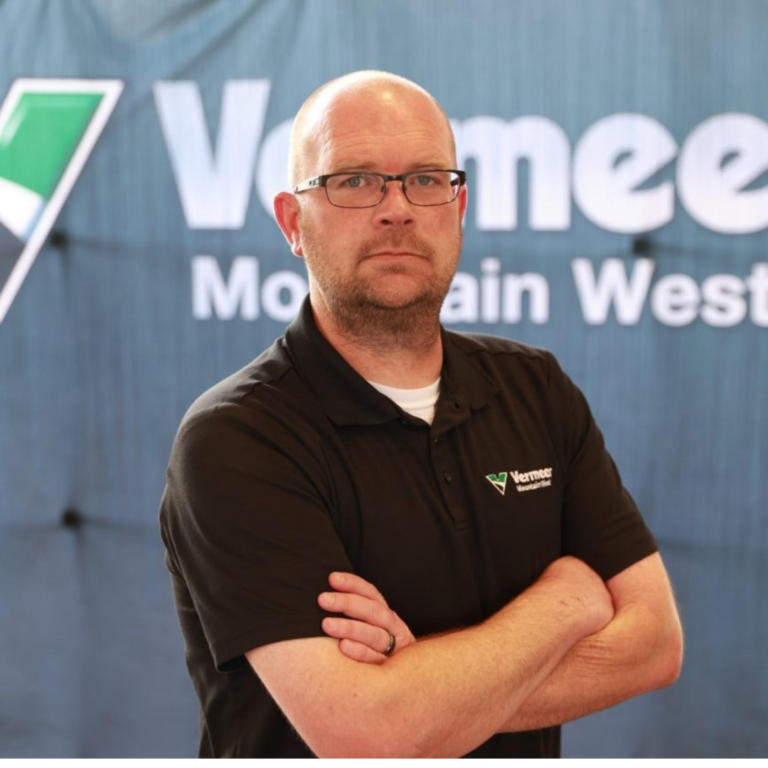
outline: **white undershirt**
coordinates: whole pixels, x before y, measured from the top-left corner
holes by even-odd
[[[396,388],[369,381],[371,385],[378,391],[392,400],[404,411],[431,424],[434,418],[436,406],[439,395],[440,376],[436,381],[425,387],[413,389],[404,389]]]

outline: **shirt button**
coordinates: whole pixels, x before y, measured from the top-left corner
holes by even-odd
[[[452,479],[452,476],[450,472],[446,470],[444,473],[445,482],[450,483]]]
[[[439,437],[434,437],[433,441],[435,445],[439,443]]]

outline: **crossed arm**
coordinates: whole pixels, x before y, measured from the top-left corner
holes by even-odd
[[[607,585],[613,601],[615,612],[613,619],[603,630],[588,637],[573,646],[553,672],[506,724],[503,730],[518,731],[563,723],[606,708],[643,693],[673,684],[679,676],[683,653],[683,634],[673,595],[661,558],[658,553],[642,560],[611,579]]]
[[[535,584],[481,625],[417,641],[372,585],[349,574],[332,576],[332,605],[321,595],[323,606],[348,617],[324,620],[326,633],[340,639],[339,647],[331,637],[285,641],[253,649],[246,657],[303,739],[319,756],[457,756],[465,754],[498,732],[528,729],[563,722],[673,682],[679,673],[682,648],[680,627],[667,577],[658,555],[652,555],[610,580],[606,586],[583,562],[567,557],[553,563]],[[385,660],[380,651],[388,645],[390,632],[398,638],[398,651],[391,657]]]

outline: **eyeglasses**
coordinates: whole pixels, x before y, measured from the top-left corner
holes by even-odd
[[[466,181],[465,171],[446,169],[424,169],[397,175],[363,172],[344,172],[322,175],[311,178],[295,186],[293,190],[295,194],[319,187],[324,187],[328,201],[335,206],[345,208],[362,208],[373,207],[381,203],[387,192],[389,181],[401,181],[402,191],[409,202],[418,206],[437,206],[451,203],[457,198],[461,187]]]

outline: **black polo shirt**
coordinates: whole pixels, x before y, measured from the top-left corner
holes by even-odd
[[[549,353],[501,338],[442,331],[444,355],[440,394],[432,426],[409,415],[363,380],[319,334],[308,300],[285,334],[256,360],[200,397],[184,417],[173,449],[161,511],[161,526],[186,648],[188,667],[203,708],[200,756],[275,757],[309,754],[243,657],[245,651],[271,642],[323,634],[317,598],[332,570],[351,570],[375,584],[417,637],[478,623],[494,613],[537,579],[549,563],[567,553],[583,559],[606,580],[656,550],[655,542],[622,484],[586,402]],[[559,728],[495,736],[471,754],[493,756],[556,756],[559,752]]]

